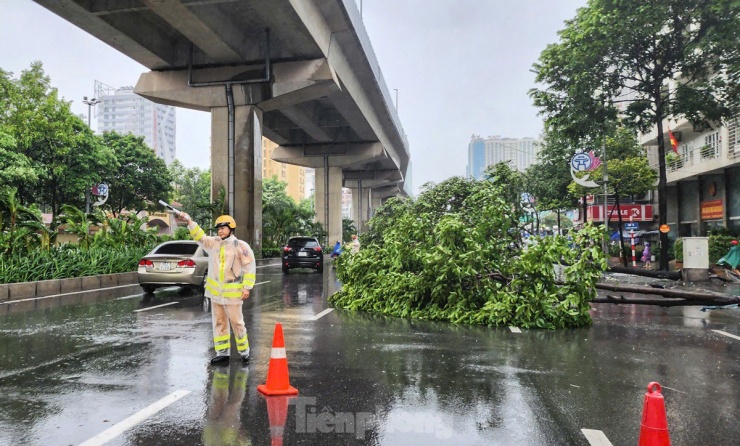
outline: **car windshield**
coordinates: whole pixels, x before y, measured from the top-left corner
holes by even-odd
[[[318,242],[314,239],[302,238],[296,239],[290,239],[288,242],[288,246],[296,248],[314,248],[319,246]]]
[[[184,255],[193,255],[196,251],[199,245],[192,243],[179,243],[175,244],[168,244],[160,246],[153,254],[161,254]]]

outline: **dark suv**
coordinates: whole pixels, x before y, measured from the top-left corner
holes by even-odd
[[[282,269],[283,273],[287,274],[291,268],[309,268],[316,269],[318,273],[323,273],[323,251],[317,239],[313,237],[298,236],[290,238],[283,249],[282,262]]]

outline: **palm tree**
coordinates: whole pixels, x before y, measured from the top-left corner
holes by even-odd
[[[78,237],[79,246],[84,249],[88,249],[92,244],[94,239],[89,230],[94,226],[100,226],[101,222],[101,215],[97,213],[86,214],[76,207],[72,205],[65,204],[60,208],[61,214],[60,219],[66,226],[67,231]]]
[[[42,222],[40,213],[38,210],[27,207],[23,205],[17,196],[17,189],[13,188],[0,192],[0,231],[2,234],[0,249],[9,254],[21,247],[27,246],[31,241],[26,238],[35,239],[39,238],[39,230],[47,235],[51,234],[45,227]],[[39,245],[43,245],[39,239]]]

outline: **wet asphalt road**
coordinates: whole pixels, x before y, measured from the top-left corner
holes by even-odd
[[[740,338],[740,328],[740,310],[700,311],[696,308],[597,305],[592,327],[574,330],[513,332],[507,328],[465,327],[336,311],[325,313],[326,299],[339,286],[330,267],[322,275],[308,270],[293,270],[289,276],[261,261],[256,287],[244,310],[253,357],[246,369],[235,359],[228,368],[206,365],[212,355],[211,322],[197,295],[180,295],[177,290],[158,291],[154,299],[139,295],[91,304],[55,308],[0,316],[0,445],[61,445],[76,444],[145,445],[265,445],[280,439],[280,427],[270,429],[267,402],[255,387],[265,382],[275,322],[283,324],[291,382],[301,392],[297,398],[270,400],[273,421],[286,406],[287,418],[282,435],[285,444],[472,445],[589,445],[582,429],[599,430],[614,445],[637,445],[643,399],[648,381],[659,381],[664,387],[672,445],[733,445],[740,436]]]

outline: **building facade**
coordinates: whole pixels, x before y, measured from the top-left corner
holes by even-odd
[[[307,197],[306,182],[306,168],[299,166],[281,163],[271,160],[271,153],[279,146],[263,136],[262,141],[262,154],[263,166],[262,178],[265,179],[275,176],[279,180],[287,183],[286,193],[297,203]]]
[[[537,155],[540,145],[540,141],[533,138],[506,138],[496,135],[485,139],[473,134],[468,149],[468,157],[467,176],[472,178],[481,179],[486,168],[501,162],[510,162],[512,168],[522,172],[537,161]]]
[[[485,142],[479,135],[472,135],[468,148],[468,161],[466,171],[466,176],[479,179],[483,177],[482,176],[486,166],[485,161],[486,163]]]
[[[735,234],[740,233],[740,116],[736,116],[707,130],[698,130],[686,119],[671,119],[666,121],[664,132],[667,160],[666,170],[667,182],[667,210],[666,221],[670,228],[669,237],[674,238],[688,236],[703,236],[713,229],[726,228]],[[640,136],[640,142],[647,147],[651,165],[658,166],[657,128],[648,133]],[[675,154],[671,149],[668,133],[669,128],[679,143]]]
[[[132,87],[114,88],[96,81],[96,97],[102,101],[97,107],[97,129],[98,133],[113,131],[123,134],[130,133],[144,138],[145,144],[149,147],[168,165],[176,158],[176,116],[175,107],[155,103],[135,94]]]

